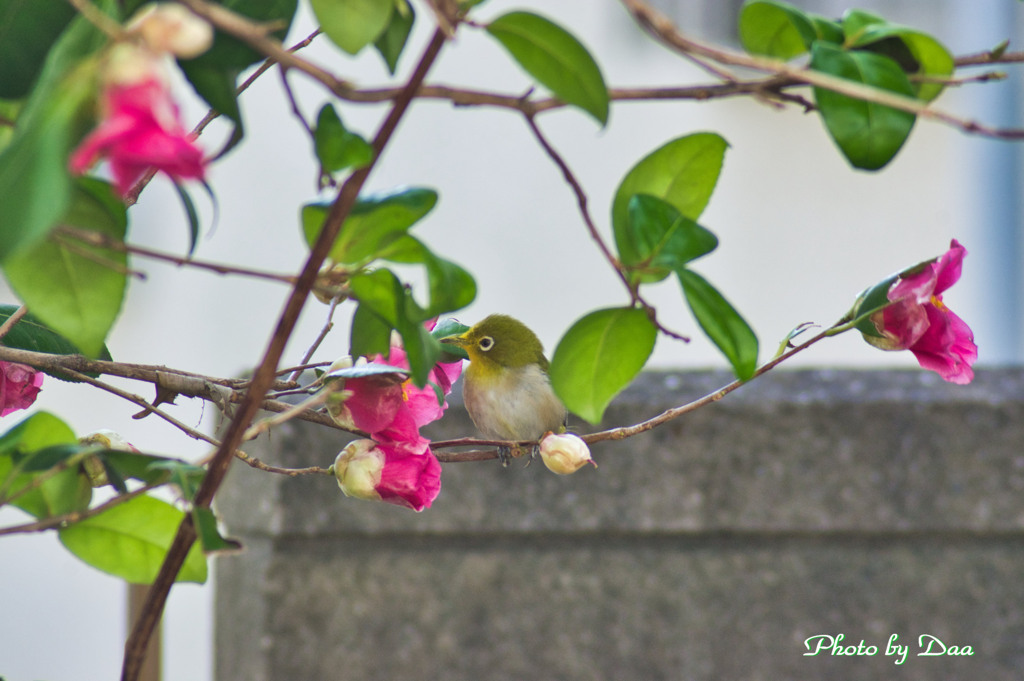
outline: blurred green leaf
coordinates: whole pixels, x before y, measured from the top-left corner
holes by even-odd
[[[360,136],[347,130],[344,126],[333,105],[329,103],[323,106],[319,112],[314,135],[315,152],[325,171],[334,172],[348,168],[357,168],[367,166],[374,158],[374,148]]]
[[[415,12],[408,0],[395,0],[395,7],[388,25],[384,32],[375,40],[374,45],[384,60],[390,74],[394,75],[397,68],[397,64],[411,33],[415,20]]]
[[[49,2],[44,11],[40,10],[38,0],[0,0],[0,98],[15,99],[25,96],[42,69],[50,49],[76,14],[74,7],[68,2]]]
[[[955,65],[953,56],[940,42],[930,35],[908,27],[882,21],[863,26],[850,43],[851,47],[869,51],[889,57],[898,63],[906,73],[931,79],[941,79],[949,77],[954,71]],[[925,81],[911,83],[917,97],[930,102],[942,92],[944,85],[940,82]]]
[[[707,336],[719,349],[732,365],[735,375],[741,380],[748,380],[757,368],[758,348],[758,341],[754,332],[741,316],[713,286],[697,273],[687,269],[680,269],[677,273],[687,302],[697,321]]]
[[[551,21],[536,14],[518,11],[505,14],[486,26],[488,33],[498,40],[526,72],[551,91],[558,98],[589,113],[604,126],[607,122],[609,111],[609,96],[600,68],[584,45],[570,33]]]
[[[623,259],[623,264],[630,268],[661,278],[682,267],[687,263],[713,251],[718,246],[718,239],[713,233],[683,215],[671,204],[659,198],[644,194],[637,194],[628,202],[629,222],[628,238],[630,242],[630,256],[638,258],[634,263]]]
[[[389,269],[380,269],[370,272],[358,274],[351,278],[349,284],[353,297],[359,301],[361,307],[374,314],[400,334],[409,361],[414,383],[421,387],[426,384],[429,373],[441,354],[441,345],[425,328],[422,323],[431,317],[414,300],[411,292]]]
[[[185,516],[184,512],[161,500],[146,495],[142,495],[60,530],[58,534],[61,543],[74,555],[87,564],[130,583],[151,584],[157,575],[178,528]],[[207,564],[198,542],[189,552],[176,581],[204,583],[207,578]]]
[[[390,348],[391,333],[393,326],[381,317],[373,312],[370,306],[358,304],[353,314],[350,333],[350,353],[353,357],[364,356],[368,357],[380,354],[386,356]]]
[[[97,357],[103,352],[105,339],[120,311],[126,288],[127,255],[119,251],[94,247],[72,239],[52,235],[47,239],[8,259],[4,266],[4,273],[16,293],[40,320],[69,340],[88,356]],[[64,224],[103,233],[120,242],[124,239],[127,221],[123,205],[114,198],[109,184],[83,177],[76,185],[70,210],[61,218]]]
[[[412,187],[363,197],[357,200],[329,254],[329,258],[337,263],[350,264],[365,264],[376,258],[378,253],[387,243],[405,232],[428,213],[436,205],[438,194],[430,189]],[[316,242],[330,208],[330,203],[314,203],[303,206],[302,211],[303,230],[307,243],[311,246]]]
[[[629,203],[636,194],[646,194],[663,200],[670,204],[686,218],[696,220],[705,208],[717,183],[728,144],[721,136],[714,133],[696,133],[670,141],[641,159],[626,175],[616,191],[611,208],[613,229],[619,257],[625,262],[639,262],[644,258],[636,252],[629,222]]]
[[[11,255],[43,239],[71,205],[72,185],[67,165],[71,148],[86,130],[87,121],[81,114],[91,103],[95,92],[96,62],[87,58],[106,42],[106,37],[83,18],[74,19],[49,52],[43,69],[19,117],[11,141],[0,153],[0,241],[0,262],[6,261]]]
[[[203,507],[196,507],[191,510],[200,545],[205,554],[221,553],[236,551],[242,549],[242,544],[235,540],[223,537],[219,529],[216,517],[211,509]]]
[[[742,46],[749,53],[787,60],[806,52],[817,37],[816,29],[810,18],[801,10],[787,3],[774,0],[757,0],[744,5],[739,16],[739,35]]]
[[[10,499],[29,486],[42,474],[48,477],[34,489],[15,497],[11,504],[38,518],[52,517],[87,508],[92,490],[86,475],[75,465],[54,475],[48,474],[49,470],[80,450],[74,432],[59,418],[47,412],[37,412],[18,423],[0,438],[0,499]]]
[[[438,321],[431,333],[434,338],[438,340],[451,336],[460,335],[468,331],[470,327],[459,322],[453,318],[449,318]],[[443,345],[443,352],[439,362],[454,362],[460,360],[469,360],[468,355],[464,349],[460,347],[452,345]]]
[[[657,331],[644,310],[633,308],[612,308],[592,312],[575,322],[562,338],[553,355],[550,367],[550,378],[555,392],[570,410],[591,423],[599,423],[610,400],[628,385],[644,366],[654,347]]]
[[[311,0],[311,5],[322,30],[333,43],[349,54],[355,55],[366,46],[377,40],[388,27],[394,8],[394,0]]]
[[[814,87],[815,99],[822,118],[830,135],[853,166],[868,170],[876,170],[886,165],[897,153],[909,135],[916,118],[914,114],[858,99],[822,88]],[[860,51],[845,51],[824,43],[816,43],[812,52],[811,69],[852,81],[911,97],[914,93],[907,76],[891,58]]]
[[[62,336],[58,334],[30,314],[24,316],[4,337],[0,343],[8,347],[44,353],[69,355],[82,353],[79,348]],[[4,323],[7,319],[19,309],[16,305],[0,305],[0,324]],[[57,371],[47,371],[46,373],[60,380],[77,382],[77,380]],[[105,346],[99,355],[99,359],[110,360],[111,356]],[[94,378],[98,374],[86,373]]]

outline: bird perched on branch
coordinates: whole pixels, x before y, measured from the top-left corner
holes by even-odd
[[[478,429],[486,438],[515,441],[538,440],[548,432],[564,433],[567,416],[567,410],[552,389],[548,374],[548,362],[543,353],[542,344],[534,333],[521,322],[507,315],[495,314],[487,317],[460,335],[443,338],[441,342],[463,348],[471,361],[464,374],[464,400],[468,413]]]

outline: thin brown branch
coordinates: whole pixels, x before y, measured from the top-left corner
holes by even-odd
[[[579,211],[591,237],[597,244],[602,254],[614,270],[634,302],[642,305],[652,323],[657,328],[668,336],[689,343],[689,338],[665,328],[657,320],[656,309],[644,300],[639,294],[638,287],[632,284],[622,264],[613,254],[601,236],[589,212],[587,195],[569,165],[545,137],[532,116],[526,115],[526,120],[533,134],[543,149],[559,169],[576,197]]]
[[[109,509],[131,500],[165,484],[161,482],[156,484],[149,484],[131,492],[119,495],[95,507],[39,520],[21,525],[0,528],[0,536],[21,533],[32,533],[61,528],[100,514]]]
[[[27,307],[23,304],[13,313],[8,318],[0,327],[0,339],[6,336],[9,332],[27,313]]]
[[[633,425],[608,429],[580,436],[588,444],[611,440],[622,440],[651,430],[669,421],[718,401],[747,383],[763,375],[785,361],[826,338],[831,336],[844,325],[844,320],[818,334],[801,345],[794,346],[757,369],[750,379],[734,381],[717,390],[689,403],[667,410],[649,419]],[[457,452],[434,452],[440,462],[447,463],[488,460],[500,458],[497,450],[470,450]],[[513,445],[526,446],[534,443],[524,442],[515,443],[468,438],[431,442],[431,450],[470,446],[506,446]]]
[[[120,241],[105,233],[68,226],[60,226],[54,231],[57,236],[69,237],[90,245],[97,246],[174,264],[180,266],[206,270],[222,275],[237,275],[272,281],[293,286],[297,277],[249,268],[182,257],[148,248],[129,244]]]
[[[1024,139],[1024,129],[1005,129],[995,128],[972,120],[961,118],[932,107],[926,102],[875,87],[865,85],[817,71],[793,65],[779,60],[745,54],[697,41],[682,35],[671,21],[643,0],[622,0],[639,25],[656,39],[681,54],[696,54],[724,64],[748,68],[786,78],[805,84],[829,90],[855,98],[883,105],[944,123],[968,133],[1000,139],[1015,140]]]
[[[194,500],[196,506],[209,507],[232,461],[246,431],[256,415],[265,395],[275,380],[278,364],[319,271],[370,173],[393,134],[446,41],[445,32],[436,29],[406,86],[404,95],[395,101],[373,141],[374,158],[366,167],[356,170],[341,187],[309,256],[281,314],[273,335],[249,387],[216,452]],[[136,681],[149,640],[162,613],[171,587],[197,534],[190,515],[180,525],[164,562],[148,594],[141,614],[127,639],[121,681]],[[272,52],[265,52],[287,66],[294,66],[294,56],[280,49],[277,43],[252,32],[249,22],[220,7],[196,0],[182,0],[196,13],[207,18],[217,26],[241,38],[258,49],[274,48]]]
[[[284,468],[266,464],[259,459],[248,455],[240,450],[235,451],[235,457],[255,469],[270,473],[285,475],[291,477],[297,477],[305,475],[333,475],[333,473],[329,468],[315,467],[317,466],[302,468]]]

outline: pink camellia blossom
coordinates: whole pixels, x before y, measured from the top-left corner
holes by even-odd
[[[890,286],[886,295],[891,304],[871,315],[870,320],[881,336],[863,335],[869,343],[886,350],[910,350],[923,368],[934,371],[947,381],[958,384],[967,384],[975,377],[972,367],[979,354],[971,328],[943,303],[942,294],[960,279],[963,259],[967,252],[954,238],[948,251],[940,257],[898,275]]]
[[[15,411],[25,409],[32,405],[35,401],[42,385],[44,374],[31,367],[22,364],[0,361],[0,417],[5,416]]]
[[[132,72],[130,77],[122,77],[105,84],[101,97],[102,121],[81,143],[69,159],[69,168],[73,174],[83,174],[102,156],[109,160],[116,187],[123,196],[150,167],[164,172],[174,179],[204,179],[206,163],[202,150],[197,147],[181,124],[178,109],[156,67],[147,71],[143,62],[140,73]],[[127,71],[129,67],[120,66],[122,70]],[[148,59],[144,54],[139,60]]]
[[[343,449],[336,459],[333,469],[340,488],[346,496],[363,499],[380,501],[405,507],[418,512],[430,506],[439,493],[441,485],[440,479],[441,467],[436,458],[429,450],[422,454],[405,454],[392,445],[379,443],[364,438],[351,443]]]

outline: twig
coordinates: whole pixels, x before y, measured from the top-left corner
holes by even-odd
[[[329,468],[315,467],[317,466],[302,468],[284,468],[266,464],[257,458],[249,456],[241,450],[237,450],[234,456],[251,467],[265,472],[284,475],[291,477],[296,477],[315,474],[322,475],[333,475],[333,473]]]
[[[1002,129],[989,126],[930,107],[929,103],[882,89],[865,85],[817,71],[798,67],[775,59],[753,56],[709,45],[683,36],[669,19],[642,0],[622,0],[637,22],[654,37],[669,47],[683,54],[698,54],[722,63],[749,68],[770,73],[802,83],[829,90],[855,98],[879,104],[945,123],[966,132],[999,139],[1014,140],[1024,139],[1024,129]]]
[[[89,0],[68,0],[69,3],[88,21],[105,34],[112,39],[119,40],[124,38],[125,32],[122,26],[113,19],[104,13]]]
[[[294,285],[296,278],[292,276],[237,266],[186,258],[139,246],[129,244],[117,240],[105,233],[68,226],[59,226],[54,231],[55,235],[74,238],[88,244],[132,254],[181,266],[207,270],[222,275],[237,275]]]
[[[579,211],[591,237],[597,244],[602,254],[612,267],[630,295],[633,302],[641,304],[654,326],[670,337],[686,342],[690,341],[689,337],[674,332],[664,327],[658,322],[655,308],[644,300],[639,293],[638,287],[632,284],[621,263],[611,252],[598,230],[589,212],[587,196],[568,164],[544,136],[531,115],[524,115],[525,119],[538,142],[550,158],[560,170],[576,197]]]
[[[161,483],[149,484],[127,493],[119,495],[95,507],[83,510],[43,519],[22,525],[0,528],[0,536],[12,534],[39,532],[73,524],[97,515],[116,506],[131,500],[167,483],[162,481]]]
[[[231,463],[248,426],[253,420],[267,391],[274,381],[278,364],[319,271],[361,189],[445,43],[446,35],[436,29],[406,86],[404,95],[395,101],[373,141],[374,157],[368,165],[353,172],[341,187],[300,275],[293,288],[267,348],[241,403],[208,467],[207,473],[194,499],[194,504],[201,507],[209,506]],[[189,550],[197,536],[190,515],[181,524],[126,643],[121,681],[136,681],[147,645],[163,610],[170,590]],[[252,32],[250,23],[223,8],[195,0],[183,0],[193,11],[287,65],[295,61],[293,55],[281,51],[277,43]]]
[[[27,313],[27,306],[21,305],[0,327],[0,339],[6,336],[10,331]]]
[[[333,328],[333,316],[336,310],[339,300],[337,296],[331,299],[327,316],[325,323],[317,337],[312,344],[307,350],[296,369],[288,378],[289,382],[297,382],[309,361]]]

